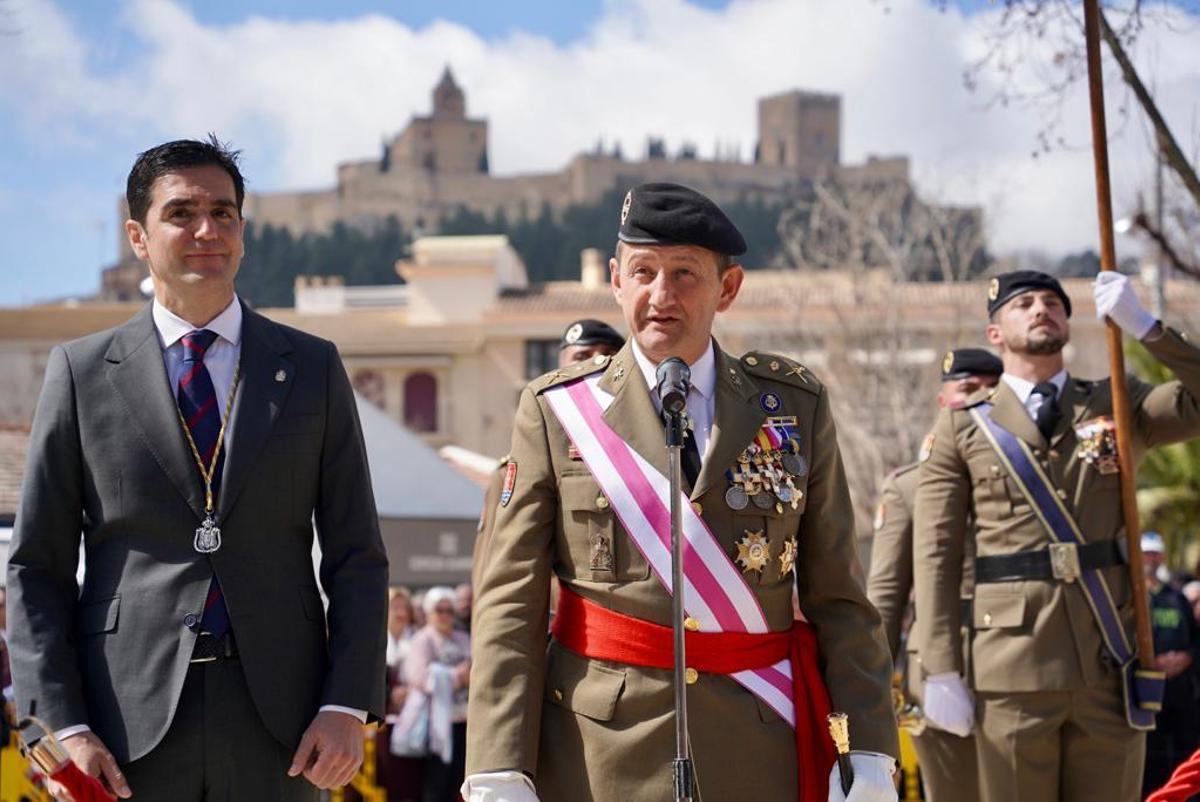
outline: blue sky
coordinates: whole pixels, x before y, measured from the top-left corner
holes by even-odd
[[[852,163],[873,154],[908,153],[920,188],[934,199],[985,205],[994,248],[1063,251],[1089,245],[1095,220],[1068,222],[1090,193],[1088,162],[1073,151],[1030,160],[1037,123],[1031,111],[989,109],[962,89],[960,72],[979,47],[979,16],[989,13],[987,3],[960,0],[940,14],[925,0],[533,0],[529,2],[256,0],[200,3],[183,0],[0,0],[0,112],[0,307],[94,292],[101,266],[114,260],[119,226],[116,204],[135,153],[156,142],[215,130],[244,149],[244,168],[253,190],[331,186],[337,162],[376,155],[381,137],[395,134],[411,115],[427,111],[429,90],[445,65],[450,63],[467,93],[469,113],[489,118],[491,163],[494,173],[555,170],[602,137],[636,155],[649,134],[699,143],[702,156],[717,142],[737,144],[745,158],[753,148],[755,99],[794,87],[838,92],[844,97],[843,158]],[[1194,141],[1200,65],[1183,35],[1163,35],[1141,53],[1160,82],[1168,113],[1190,145]],[[1117,207],[1144,182],[1145,135],[1135,126],[1122,145],[1131,155],[1117,160]],[[1071,123],[1067,138],[1087,144],[1085,128]],[[1079,97],[1068,103],[1070,119],[1085,120]]]

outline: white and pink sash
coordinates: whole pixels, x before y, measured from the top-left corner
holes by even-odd
[[[669,479],[644,459],[607,424],[602,416],[615,397],[599,388],[600,373],[551,388],[543,394],[623,526],[668,592],[672,594]],[[682,498],[685,614],[699,622],[701,632],[765,633],[770,630],[757,597],[706,524],[686,498]],[[792,670],[788,659],[768,667],[740,671],[730,675],[795,727]]]

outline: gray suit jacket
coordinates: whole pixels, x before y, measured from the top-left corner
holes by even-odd
[[[9,564],[10,643],[17,698],[23,712],[36,700],[38,714],[54,729],[86,722],[122,763],[144,756],[161,740],[174,716],[196,635],[185,623],[201,611],[213,571],[222,584],[251,695],[266,726],[283,745],[293,748],[321,704],[337,704],[383,715],[387,568],[352,391],[334,345],[244,310],[240,364],[242,380],[217,506],[224,545],[207,557],[192,550],[193,532],[203,517],[203,485],[181,428],[149,305],[131,320],[114,329],[59,346],[51,354],[35,418]],[[323,610],[311,559],[314,515],[323,553],[319,575],[330,605]],[[86,577],[81,590],[75,582],[81,531],[86,555]]]

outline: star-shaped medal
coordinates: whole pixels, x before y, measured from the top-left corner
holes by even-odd
[[[753,531],[745,529],[745,536],[737,542],[738,550],[737,562],[742,568],[743,572],[754,571],[762,572],[769,560],[769,542],[763,530]]]
[[[786,539],[784,545],[782,552],[780,556],[781,570],[781,575],[785,575],[791,571],[794,567],[797,550],[796,540]]]

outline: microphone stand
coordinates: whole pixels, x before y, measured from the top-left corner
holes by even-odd
[[[694,771],[688,738],[685,666],[684,589],[682,547],[682,518],[681,495],[682,481],[681,452],[687,415],[682,411],[674,412],[668,410],[666,414],[665,441],[668,454],[668,474],[670,493],[671,547],[671,562],[673,595],[672,624],[674,648],[674,699],[676,755],[671,764],[675,802],[691,802],[693,797]]]

